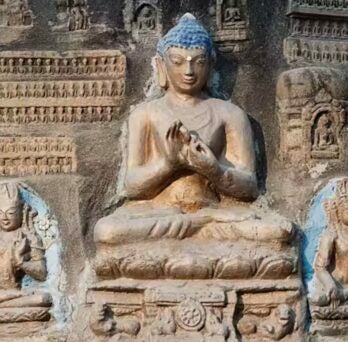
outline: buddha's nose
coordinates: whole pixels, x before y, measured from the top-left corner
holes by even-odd
[[[194,72],[193,73],[193,68],[191,62],[188,62],[186,63],[185,76],[193,76]]]

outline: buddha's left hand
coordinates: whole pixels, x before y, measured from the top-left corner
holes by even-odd
[[[196,137],[192,137],[189,143],[185,144],[183,148],[182,155],[184,166],[204,176],[208,177],[217,173],[219,166],[218,162],[214,154],[211,150],[200,138]]]

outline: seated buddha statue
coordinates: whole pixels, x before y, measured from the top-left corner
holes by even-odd
[[[262,244],[288,245],[294,232],[294,227],[289,221],[270,212],[258,212],[249,205],[258,195],[253,137],[249,120],[245,112],[230,102],[210,97],[207,92],[207,84],[215,59],[215,52],[212,40],[203,26],[190,14],[186,14],[158,43],[156,59],[159,83],[165,92],[162,97],[139,105],[130,115],[128,122],[128,146],[126,155],[125,178],[121,180],[127,201],[112,214],[99,220],[94,228],[94,238],[97,246],[96,269],[99,276],[126,276],[136,278],[172,277],[177,278],[246,277],[257,273],[256,268],[261,267],[263,274],[272,274],[271,268],[261,265],[269,256],[269,247],[262,250]],[[251,241],[260,245],[260,258],[244,258],[240,249],[235,255],[233,251],[241,240]],[[271,263],[277,268],[290,270],[289,261],[272,259]],[[226,260],[224,266],[218,264],[222,259]],[[226,272],[226,261],[230,267]]]
[[[15,308],[19,314],[21,309],[28,308],[47,308],[51,306],[52,302],[51,298],[48,294],[36,292],[31,289],[21,289],[22,278],[26,275],[38,281],[45,281],[47,274],[45,252],[40,238],[36,233],[32,224],[32,220],[35,214],[31,208],[23,203],[20,196],[20,191],[18,183],[12,182],[0,183],[0,231],[1,229],[0,244],[0,310]]]

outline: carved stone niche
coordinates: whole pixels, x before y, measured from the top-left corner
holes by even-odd
[[[154,38],[158,38],[162,35],[163,31],[163,7],[162,0],[132,0],[130,1],[126,1],[124,12],[124,18],[126,30],[131,33],[134,40],[139,41],[146,40]]]
[[[248,41],[248,36],[249,20],[247,12],[247,4],[246,0],[214,0],[214,2],[211,6],[210,10],[212,21],[211,29],[216,46],[223,52],[240,52],[245,49]]]
[[[284,53],[289,63],[295,63],[296,65],[319,64],[344,64],[348,63],[348,25],[347,21],[348,15],[348,6],[346,1],[330,1],[292,0],[290,4],[288,15],[290,19],[290,37],[286,38],[284,44]]]
[[[18,39],[22,34],[33,26],[33,15],[31,11],[27,0],[0,0],[0,43],[6,44]]]
[[[117,50],[106,50],[90,51],[69,51],[62,54],[51,51],[4,51],[0,53],[0,125],[57,124],[91,123],[98,122],[107,122],[117,119],[119,113],[125,97],[126,65],[126,56]]]
[[[260,337],[268,341],[274,340],[291,341],[302,333],[295,326],[296,322],[303,318],[303,313],[299,290],[302,284],[297,280],[271,281],[258,282],[250,281],[223,281],[219,282],[203,281],[196,283],[174,280],[168,280],[164,285],[162,281],[130,282],[124,279],[105,281],[91,288],[87,295],[87,304],[91,307],[90,326],[93,332],[98,336],[111,337],[110,341],[170,341],[176,342],[183,341],[212,341],[217,342],[242,340],[247,341],[260,341]]]
[[[333,165],[343,165],[347,159],[346,152],[346,111],[347,101],[345,92],[346,84],[345,76],[333,69],[315,68],[303,68],[289,71],[282,74],[279,79],[277,87],[277,112],[280,124],[280,154],[282,161],[286,164],[296,163],[297,167],[301,165],[310,167],[320,162],[327,162]]]
[[[347,287],[348,283],[347,262],[347,232],[348,222],[347,218],[348,198],[348,178],[332,179],[313,199],[305,231],[304,270],[304,278],[307,286],[311,318],[311,332],[314,336],[328,338],[333,336],[339,341],[347,341],[348,333],[348,318]]]

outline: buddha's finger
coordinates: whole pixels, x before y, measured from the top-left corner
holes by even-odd
[[[166,138],[168,141],[170,137],[171,138],[173,127],[172,125],[168,130],[166,134]]]

